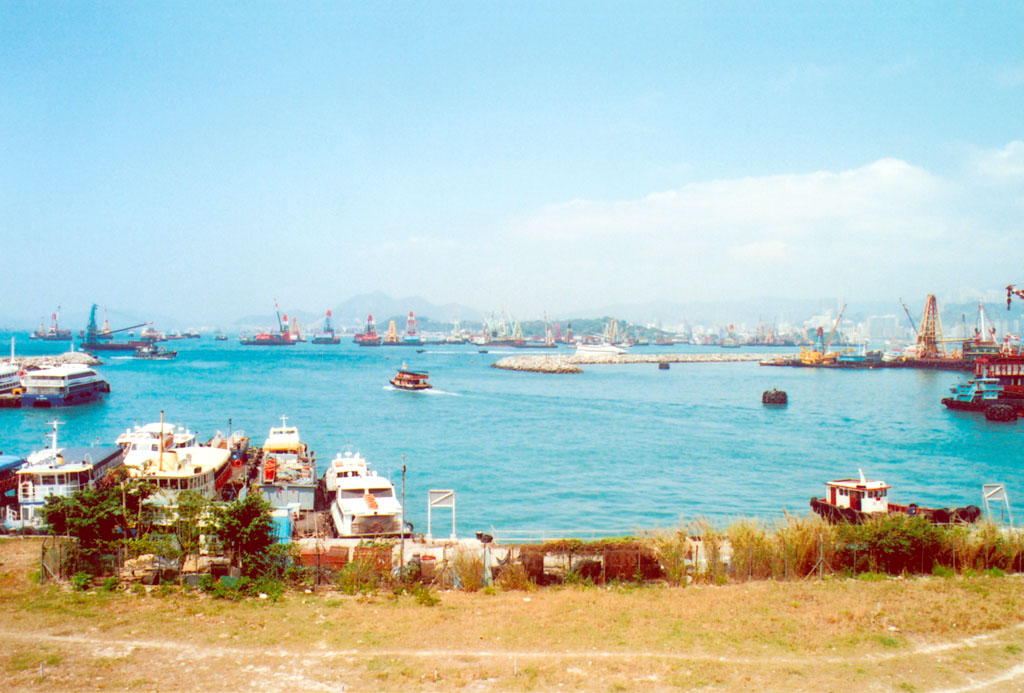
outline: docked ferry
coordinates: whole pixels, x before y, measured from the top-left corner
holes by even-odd
[[[190,446],[157,451],[132,460],[132,464],[126,464],[130,478],[148,482],[155,486],[155,492],[146,501],[152,505],[173,507],[177,505],[178,495],[185,491],[193,491],[210,500],[218,498],[220,490],[231,477],[230,450],[198,446]]]
[[[166,451],[195,446],[196,438],[195,434],[186,428],[162,422],[148,424],[128,429],[114,441],[123,449],[125,456],[124,462],[126,466],[140,466],[162,450]]]
[[[65,364],[28,372],[21,378],[24,391],[21,397],[21,407],[52,407],[76,405],[96,400],[110,392],[110,386],[102,377],[89,367],[77,364]]]
[[[50,496],[68,497],[80,490],[96,486],[109,471],[121,465],[123,457],[122,449],[115,445],[84,447],[62,447],[58,445],[57,422],[53,422],[52,440],[49,448],[32,453],[16,472],[17,505],[7,508],[4,525],[10,529],[20,529],[26,527],[40,528],[44,524],[40,510]]]

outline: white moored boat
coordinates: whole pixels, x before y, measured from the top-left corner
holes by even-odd
[[[605,355],[621,355],[627,353],[626,349],[607,342],[599,344],[591,344],[577,343],[576,355],[586,356]]]
[[[259,470],[258,484],[260,491],[274,508],[293,508],[310,511],[314,510],[317,479],[315,460],[308,451],[306,444],[301,441],[297,427],[287,425],[287,417],[282,416],[282,426],[271,428],[262,448],[262,463]]]
[[[208,499],[216,499],[221,489],[231,476],[230,452],[226,449],[197,446],[188,446],[148,453],[144,458],[137,456],[130,467],[126,465],[131,478],[151,483],[156,489],[146,502],[155,505],[172,507],[177,505],[178,495],[184,491],[193,491]]]
[[[155,422],[127,430],[116,439],[116,443],[125,451],[125,466],[140,466],[161,449],[161,438],[164,451],[168,451],[196,445],[196,435],[186,428],[160,422]]]
[[[21,407],[50,407],[75,405],[95,400],[110,392],[110,385],[95,371],[87,366],[76,364],[64,364],[29,372],[24,375],[22,381],[25,390],[21,400]]]
[[[7,507],[4,525],[13,530],[28,527],[42,528],[43,522],[40,510],[50,496],[68,497],[80,490],[94,486],[112,469],[121,464],[123,455],[121,448],[115,445],[83,447],[59,447],[56,427],[60,424],[54,421],[51,447],[32,453],[16,472],[17,506]]]
[[[392,483],[386,478],[367,468],[366,460],[359,455],[339,456],[340,461],[334,472],[335,496],[331,504],[331,514],[336,533],[341,537],[354,536],[394,535],[401,533],[403,513],[401,504],[397,498]]]

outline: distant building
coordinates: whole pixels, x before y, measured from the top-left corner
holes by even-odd
[[[868,318],[866,328],[867,338],[875,341],[896,339],[901,336],[898,330],[898,321],[896,315],[886,315],[884,316],[872,316]]]

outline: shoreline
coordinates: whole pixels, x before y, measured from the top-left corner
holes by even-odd
[[[14,357],[14,363],[27,370],[36,370],[44,367],[69,364],[77,364],[89,366],[98,366],[104,364],[100,359],[89,353],[80,351],[70,351],[62,354],[25,357]]]
[[[583,373],[582,365],[612,365],[635,364],[687,363],[759,362],[779,355],[747,352],[748,353],[696,353],[630,354],[594,354],[586,355],[570,354],[548,355],[510,356],[498,360],[490,367],[504,370],[545,373]]]

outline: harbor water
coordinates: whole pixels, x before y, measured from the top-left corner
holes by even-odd
[[[55,410],[0,410],[0,451],[25,454],[45,446],[50,420],[59,419],[62,444],[111,443],[125,428],[158,420],[163,409],[167,421],[193,429],[202,441],[230,427],[245,431],[257,446],[285,414],[322,465],[349,445],[401,490],[401,466],[406,461],[406,515],[418,532],[427,529],[427,489],[455,490],[458,535],[529,530],[583,536],[590,530],[625,532],[671,526],[703,517],[721,523],[741,518],[770,519],[809,512],[809,497],[823,494],[825,480],[863,474],[892,484],[891,500],[934,506],[980,505],[983,483],[1005,483],[1010,499],[1024,498],[1024,464],[1018,456],[1024,436],[1024,423],[994,423],[977,413],[947,411],[939,401],[966,374],[905,369],[849,370],[762,367],[755,363],[679,363],[660,371],[656,364],[585,366],[583,374],[553,375],[490,369],[492,362],[520,350],[495,348],[484,354],[472,345],[364,348],[352,344],[252,347],[206,338],[169,342],[180,353],[174,361],[156,362],[106,353],[98,370],[111,384],[112,394],[102,402]],[[429,371],[434,390],[416,393],[394,390],[387,381],[402,364]],[[17,334],[18,355],[62,352],[68,343],[29,342],[26,334]],[[788,392],[788,407],[762,406],[761,392],[774,387]],[[434,509],[433,534],[446,537],[451,531],[451,510]],[[647,351],[736,351],[693,347],[651,347]]]

